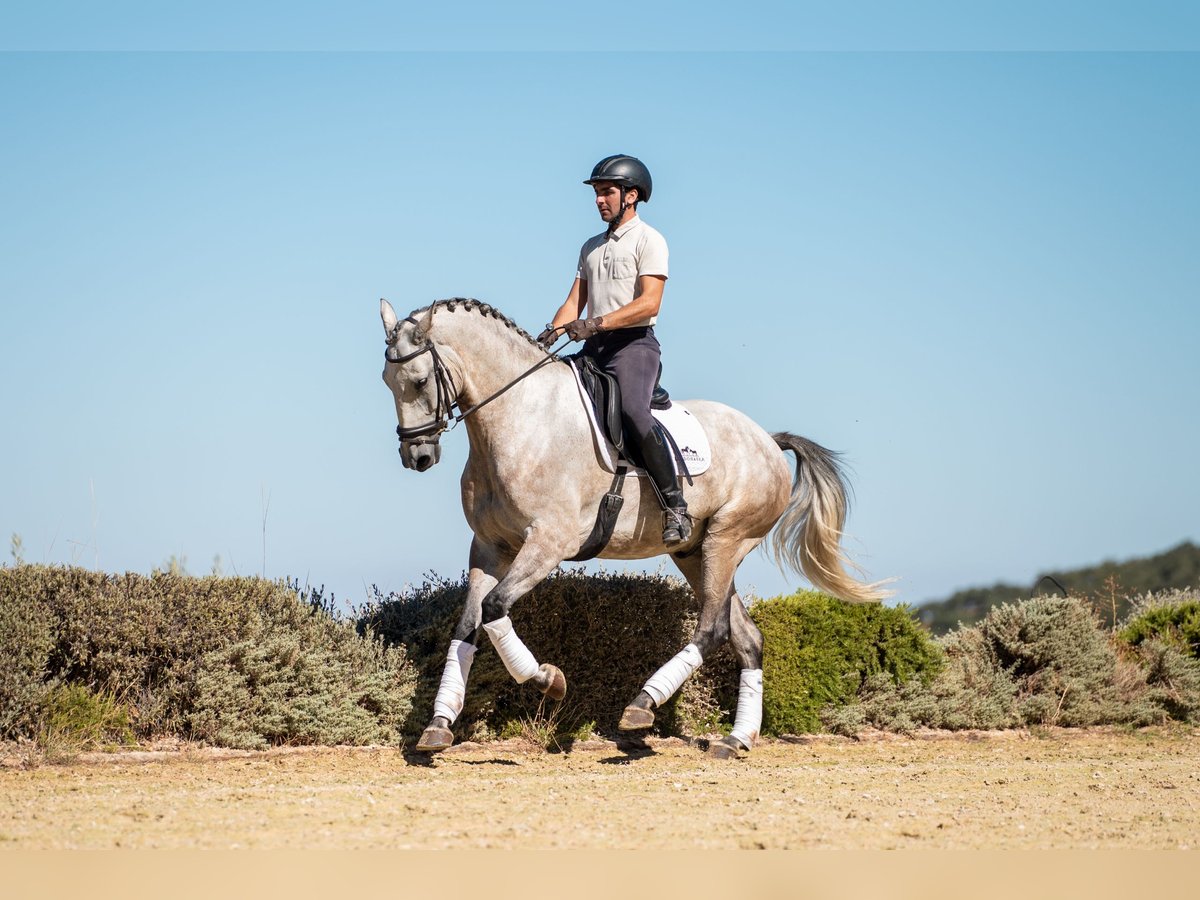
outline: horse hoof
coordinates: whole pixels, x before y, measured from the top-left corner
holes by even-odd
[[[709,745],[707,754],[710,758],[724,760],[736,759],[739,758],[739,749],[740,745],[730,738],[727,738],[720,741],[712,741]]]
[[[560,701],[564,698],[567,691],[567,683],[564,675],[558,667],[544,662],[539,668],[538,684],[543,693],[549,698],[556,701]]]
[[[634,706],[630,706],[625,708],[618,724],[619,731],[636,731],[650,728],[654,722],[654,711]]]
[[[437,753],[449,748],[453,742],[453,734],[449,729],[430,725],[422,734],[416,746],[416,750],[420,752]]]

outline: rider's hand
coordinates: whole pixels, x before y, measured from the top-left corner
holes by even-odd
[[[547,350],[551,347],[561,332],[549,323],[542,332],[536,338],[537,343]]]
[[[602,331],[603,316],[584,319],[578,319],[566,325],[566,332],[572,341],[586,340]]]

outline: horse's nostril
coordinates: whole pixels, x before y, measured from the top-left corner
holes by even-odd
[[[432,466],[434,461],[432,456],[428,455],[420,456],[416,461],[416,470],[423,472]]]

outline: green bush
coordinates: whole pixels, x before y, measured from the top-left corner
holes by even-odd
[[[1118,632],[1119,638],[1128,644],[1136,646],[1152,639],[1160,640],[1175,647],[1192,658],[1200,661],[1200,592],[1193,590],[1173,590],[1143,595],[1135,598],[1130,615]]]
[[[852,702],[865,680],[878,673],[890,681],[931,678],[941,666],[941,653],[907,608],[876,605],[852,605],[814,592],[802,591],[793,595],[759,602],[750,607],[750,614],[764,635],[764,705],[763,734],[801,733],[821,730],[820,711],[828,705],[839,706]]]
[[[401,649],[389,649],[369,635],[359,636],[353,623],[335,618],[321,592],[302,592],[283,584],[248,578],[194,578],[166,573],[109,575],[73,568],[22,565],[0,569],[0,616],[33,622],[16,638],[5,629],[0,640],[17,642],[17,652],[0,664],[0,690],[17,699],[10,714],[7,700],[2,737],[33,736],[45,715],[42,701],[55,684],[81,685],[99,695],[112,695],[131,713],[135,735],[143,737],[169,733],[248,747],[271,743],[366,743],[396,739],[398,724],[408,715],[415,679]]]
[[[47,692],[43,705],[45,712],[41,735],[43,745],[54,744],[75,749],[116,744],[130,744],[134,742],[129,713],[111,692],[98,693],[81,684],[61,684]]]

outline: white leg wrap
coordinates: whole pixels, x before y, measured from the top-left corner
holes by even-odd
[[[465,701],[465,687],[476,650],[475,645],[454,639],[450,645],[437,694],[433,706],[433,717],[443,717],[453,723],[461,712]]]
[[[510,618],[506,616],[493,622],[483,625],[507,670],[518,683],[523,683],[538,673],[539,666],[533,655],[514,632]]]
[[[643,688],[653,699],[656,706],[660,706],[673,696],[685,681],[703,661],[699,649],[693,644],[689,644],[655,673],[647,682]]]
[[[741,669],[739,694],[735,722],[731,735],[748,749],[753,748],[753,744],[759,735],[762,719],[763,674],[761,669]]]

